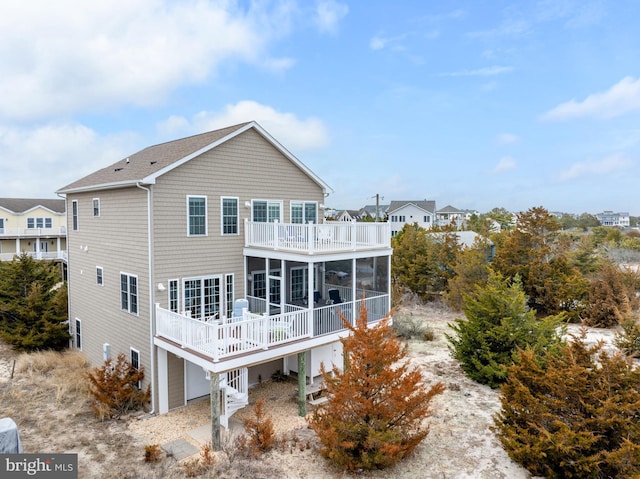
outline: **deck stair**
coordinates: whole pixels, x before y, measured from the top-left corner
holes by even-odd
[[[228,422],[230,417],[238,410],[244,407],[248,404],[248,368],[242,368],[220,374],[221,406],[221,410],[220,421],[221,425],[228,429]]]

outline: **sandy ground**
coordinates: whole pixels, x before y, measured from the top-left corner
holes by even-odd
[[[161,416],[143,416],[102,423],[93,418],[87,406],[80,401],[52,399],[43,393],[29,394],[39,380],[17,374],[13,380],[9,379],[15,354],[0,343],[0,418],[8,411],[20,418],[19,428],[25,452],[75,452],[79,454],[79,478],[164,477],[182,477],[183,468],[169,457],[159,465],[151,466],[142,460],[145,445],[162,444],[181,439],[200,448],[203,443],[189,433],[209,424],[209,399],[195,401],[188,406]],[[410,340],[409,345],[410,361],[422,371],[427,385],[440,381],[446,386],[446,391],[432,401],[432,415],[429,419],[430,433],[412,455],[393,468],[387,470],[362,473],[357,477],[423,479],[530,479],[527,471],[511,461],[490,429],[493,416],[500,409],[499,392],[469,380],[449,352],[445,334],[450,331],[448,325],[459,315],[435,304],[397,310],[395,317],[413,315],[435,332],[434,341]],[[252,415],[252,406],[259,398],[264,398],[277,434],[288,439],[282,446],[264,456],[251,467],[234,462],[225,473],[214,477],[290,478],[320,479],[353,477],[332,467],[317,452],[318,441],[304,419],[297,416],[296,382],[274,383],[268,381],[251,390],[249,406],[237,412],[232,419],[235,426],[233,434],[237,434],[242,418]],[[607,330],[590,330],[589,339],[595,341],[601,338],[612,339],[615,333]],[[17,397],[25,404],[9,404]]]

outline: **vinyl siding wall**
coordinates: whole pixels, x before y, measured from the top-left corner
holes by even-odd
[[[130,347],[140,351],[141,364],[145,369],[147,377],[144,381],[143,388],[149,383],[150,363],[149,329],[150,325],[147,239],[147,193],[136,187],[123,189],[69,195],[67,206],[71,212],[71,200],[78,200],[78,231],[73,231],[71,214],[68,221],[69,240],[69,285],[70,317],[74,328],[76,318],[82,320],[82,349],[92,364],[99,367],[103,361],[102,343],[109,343],[111,347],[111,357],[114,361],[121,352],[130,360]],[[138,303],[138,316],[121,310],[120,287],[120,272],[137,275]],[[100,217],[93,217],[92,198],[100,197]],[[96,284],[96,266],[103,267],[103,287]]]

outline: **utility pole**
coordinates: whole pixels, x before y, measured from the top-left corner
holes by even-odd
[[[376,213],[375,222],[378,222],[380,217],[379,212],[379,205],[380,199],[381,199],[379,194],[377,194],[375,195],[376,201]],[[382,197],[382,200],[384,200],[384,197]]]

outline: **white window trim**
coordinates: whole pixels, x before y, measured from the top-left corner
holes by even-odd
[[[74,344],[76,349],[80,351],[82,351],[82,342],[83,344],[82,335],[82,322],[79,318],[75,318],[74,329]],[[80,339],[80,346],[79,348],[77,343],[78,343],[77,339],[79,335]],[[78,334],[78,325],[80,325],[80,334]]]
[[[100,217],[101,215],[101,209],[100,198],[93,198],[92,201],[92,212],[94,217]],[[97,215],[96,212],[96,208],[95,203],[97,200]]]
[[[174,278],[168,280],[167,287],[167,309],[171,311],[171,283],[175,281],[176,287],[176,293],[177,309],[175,312],[181,312],[181,284],[180,279]]]
[[[238,236],[240,233],[240,204],[239,197],[222,196],[220,200],[220,234],[223,236]],[[237,231],[234,233],[224,233],[224,200],[228,199],[236,201],[236,227]]]
[[[208,199],[207,195],[187,195],[186,204],[187,233],[187,237],[204,237],[208,236]],[[205,218],[205,230],[204,234],[190,234],[190,218],[189,203],[191,198],[204,199],[205,205],[205,210],[204,214]]]
[[[71,207],[72,214],[71,216],[72,220],[72,231],[78,231],[79,229],[79,204],[78,200],[72,200],[72,209]]]
[[[283,208],[283,204],[284,204],[283,200],[273,200],[257,198],[251,200],[251,221],[255,221],[253,216],[254,208],[254,202],[267,202],[267,221],[268,219],[268,211],[270,203],[275,203],[279,204],[279,215],[278,222],[281,223],[283,222],[283,215],[284,213]]]
[[[104,286],[104,268],[100,266],[96,266],[96,284],[101,287]],[[100,272],[100,278],[101,282],[98,282],[98,269]]]
[[[188,281],[200,281],[202,287],[204,280],[218,280],[220,286],[219,293],[220,297],[218,315],[218,320],[224,309],[225,290],[224,279],[224,274],[212,274],[210,275],[187,277],[182,278],[179,290],[179,297],[182,301],[181,307],[182,307],[181,311],[188,311],[185,301],[186,302],[185,286]],[[204,294],[202,294],[200,298],[201,303],[200,306],[202,313],[200,318],[204,318]],[[199,319],[198,317],[194,317],[194,319]]]
[[[133,369],[136,369],[136,371],[139,371],[142,366],[141,361],[141,356],[140,351],[132,347],[130,347],[129,361],[133,367],[133,354],[131,353],[135,352],[137,354],[138,360],[138,367]],[[142,386],[141,381],[138,381],[137,386],[138,389],[141,389]]]
[[[135,316],[139,316],[140,306],[140,300],[139,302],[140,295],[139,293],[140,289],[139,285],[138,276],[136,275],[121,271],[120,273],[119,280],[118,290],[120,295],[122,293],[122,287],[121,283],[122,279],[122,275],[125,275],[129,278],[136,277],[136,289],[137,309],[135,313],[131,311],[131,286],[129,279],[127,284],[128,286],[127,295],[128,293],[128,300],[127,309],[122,308],[122,300],[121,295],[118,299],[120,303],[120,310],[126,312]]]

